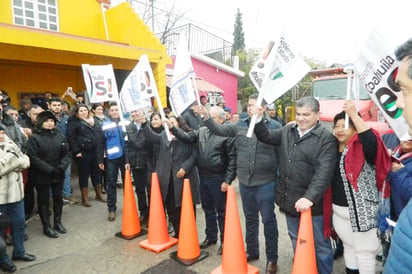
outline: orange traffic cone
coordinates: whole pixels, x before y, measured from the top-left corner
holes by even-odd
[[[292,272],[292,274],[299,274],[303,273],[310,274],[314,274],[318,273],[317,270],[315,251],[313,231],[311,211],[309,208],[309,210],[302,212],[300,217],[300,221],[297,241]]]
[[[205,251],[200,251],[198,236],[192,199],[190,183],[189,179],[184,179],[183,193],[182,200],[182,206],[180,226],[179,236],[178,247],[177,251],[171,253],[170,257],[185,265],[189,266],[209,256],[209,253]]]
[[[167,226],[161,193],[158,178],[157,173],[152,173],[151,192],[150,207],[148,229],[148,239],[143,241],[139,243],[140,246],[149,250],[159,253],[169,248],[177,243],[177,239],[169,236]]]
[[[224,232],[224,239],[222,261],[222,265],[212,271],[212,274],[223,273],[234,273],[238,274],[255,273],[259,273],[259,269],[253,266],[247,264],[245,249],[243,239],[238,210],[236,200],[234,188],[233,186],[229,186],[227,192],[226,212]]]
[[[140,223],[137,211],[135,198],[131,180],[130,170],[125,171],[124,191],[123,212],[122,227],[122,231],[115,234],[117,236],[129,240],[143,235],[147,233],[147,231],[141,229]]]

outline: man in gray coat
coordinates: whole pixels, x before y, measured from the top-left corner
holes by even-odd
[[[213,134],[224,136],[235,137],[235,142],[237,149],[237,156],[236,161],[240,192],[246,223],[246,239],[247,261],[257,260],[259,257],[259,243],[258,239],[259,229],[259,212],[262,217],[265,238],[267,263],[266,268],[266,273],[276,273],[277,269],[278,249],[278,231],[276,217],[274,211],[274,195],[275,183],[277,179],[277,169],[278,163],[277,154],[274,146],[268,145],[258,140],[254,134],[251,139],[246,136],[251,118],[251,108],[255,105],[258,95],[254,94],[249,97],[248,104],[248,117],[241,119],[235,124],[225,124],[221,125],[210,119],[208,114],[204,107],[200,107],[200,114],[203,115],[204,123]],[[281,128],[280,124],[268,118],[264,118],[264,123],[269,129],[273,130]]]
[[[311,209],[318,272],[322,274],[331,274],[333,269],[333,254],[329,238],[324,237],[323,197],[332,180],[337,156],[337,142],[335,136],[319,123],[319,103],[314,97],[304,97],[296,102],[296,123],[287,125],[280,130],[269,131],[261,121],[256,124],[254,131],[258,139],[264,143],[279,146],[279,163],[280,179],[275,192],[275,199],[281,210],[286,213],[288,232],[292,241],[293,248],[295,251],[301,212]],[[254,108],[253,113],[258,115],[258,109]]]

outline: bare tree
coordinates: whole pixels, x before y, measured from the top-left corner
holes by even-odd
[[[138,0],[128,0],[129,3],[139,15],[146,24],[152,27],[152,31],[156,33],[162,43],[165,43],[166,39],[170,34],[171,30],[184,20],[184,18],[186,11],[182,12],[178,10],[174,4],[167,7],[161,7],[155,6],[156,2],[155,0],[140,1]]]

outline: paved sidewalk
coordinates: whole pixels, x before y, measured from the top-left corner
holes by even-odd
[[[222,257],[217,255],[218,244],[210,247],[206,250],[211,254],[207,258],[189,267],[185,267],[179,264],[169,260],[169,254],[177,249],[177,245],[159,254],[154,253],[139,247],[139,242],[147,238],[147,235],[128,241],[115,236],[117,232],[121,231],[122,223],[122,190],[118,188],[118,208],[117,217],[114,222],[107,221],[107,205],[93,199],[95,193],[90,193],[92,207],[86,208],[79,204],[64,205],[63,222],[69,233],[61,235],[58,239],[50,239],[43,235],[40,221],[37,216],[28,222],[26,231],[30,238],[25,244],[26,251],[37,256],[37,260],[33,262],[15,262],[19,273],[28,273],[32,274],[41,273],[49,274],[58,273],[62,274],[69,273],[152,273],[209,273],[221,265]],[[286,228],[285,216],[276,211],[279,228],[279,250],[278,273],[291,273],[292,261],[293,254]],[[263,232],[262,225],[260,225],[260,260],[250,263],[260,269],[260,273],[264,273],[266,261],[265,257]],[[204,216],[202,209],[197,207],[197,228],[200,241],[204,239]],[[342,258],[335,262],[334,273],[341,274],[345,273]],[[237,186],[236,187],[237,203],[242,225],[243,219],[242,207]],[[80,197],[79,189],[75,187],[77,180],[73,180],[74,192],[75,197]],[[152,269],[161,263],[158,269],[166,269],[165,271],[157,272]],[[12,254],[10,246],[7,254]]]

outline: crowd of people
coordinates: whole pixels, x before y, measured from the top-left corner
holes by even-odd
[[[130,169],[136,194],[141,225],[147,223],[149,218],[151,174],[157,171],[162,196],[169,223],[169,232],[179,239],[183,186],[183,179],[190,179],[193,207],[200,203],[204,212],[206,238],[198,244],[203,249],[219,243],[217,254],[222,255],[224,248],[224,232],[227,189],[237,177],[245,222],[246,258],[248,262],[259,259],[259,214],[263,225],[266,266],[265,273],[276,273],[278,257],[278,229],[275,203],[285,216],[292,249],[296,248],[301,213],[311,209],[317,269],[319,273],[332,273],[334,257],[330,239],[333,230],[342,242],[346,273],[376,273],[376,256],[382,245],[384,252],[384,273],[407,273],[411,271],[412,244],[411,240],[412,206],[410,199],[412,195],[412,140],[401,141],[398,146],[388,147],[378,133],[364,122],[357,112],[353,101],[347,100],[334,119],[333,132],[328,131],[319,121],[319,103],[314,97],[303,97],[296,102],[296,121],[287,124],[278,115],[275,104],[256,106],[257,94],[250,95],[245,114],[232,113],[223,100],[217,106],[210,106],[204,95],[179,118],[167,110],[168,116],[163,122],[160,114],[152,109],[149,114],[140,109],[132,111],[129,118],[124,118],[120,106],[115,102],[87,105],[80,94],[73,106],[48,92],[38,105],[29,98],[21,98],[20,109],[13,107],[6,92],[0,91],[0,228],[5,236],[0,238],[0,269],[6,272],[17,271],[13,260],[32,261],[37,258],[25,251],[24,242],[28,237],[25,232],[25,221],[33,216],[36,204],[45,237],[56,238],[69,231],[63,226],[62,213],[64,203],[76,203],[71,186],[72,159],[76,163],[82,207],[93,206],[89,196],[89,179],[94,190],[96,201],[107,204],[107,221],[115,221],[117,212],[117,190],[122,187],[118,177],[124,178],[125,171]],[[412,132],[412,39],[398,48],[395,54],[401,64],[395,81],[401,90],[397,102]],[[253,135],[247,138],[248,128],[253,115],[258,116]],[[5,240],[13,245],[12,259],[7,256]],[[397,222],[395,229],[386,222],[387,217]]]

